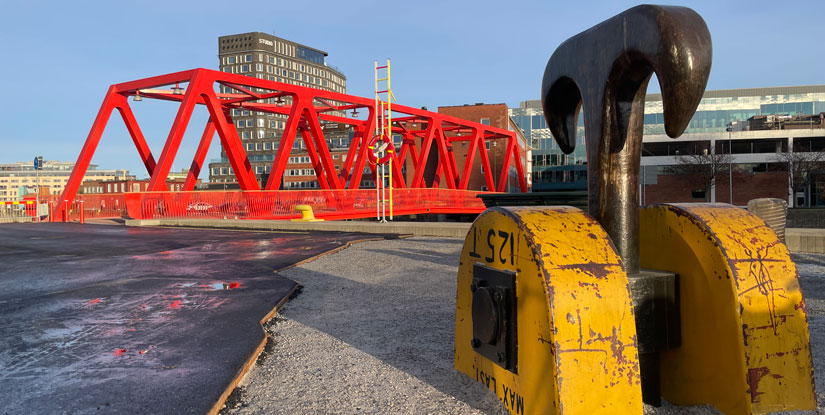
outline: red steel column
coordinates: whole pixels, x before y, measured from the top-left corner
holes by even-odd
[[[512,135],[507,138],[507,146],[502,167],[499,178],[498,186],[497,191],[502,192],[506,191],[506,185],[508,181],[509,177],[509,169],[513,154],[514,141],[514,137]]]
[[[520,192],[527,192],[527,187],[525,174],[521,159],[520,148],[518,144],[518,139],[517,135],[515,141],[516,143],[513,149],[513,155],[515,162],[519,182]]]
[[[148,191],[168,191],[166,183],[168,175],[186,129],[194,108],[199,98],[199,94],[203,87],[203,75],[198,69],[190,80],[169,134],[155,170],[150,179],[148,187]]]
[[[343,160],[342,166],[339,175],[339,180],[343,186],[349,188],[348,183],[349,179],[352,177],[351,168],[355,159],[356,153],[359,148],[360,142],[364,140],[363,134],[364,126],[354,126],[354,132],[345,160]]]
[[[422,140],[422,146],[419,152],[418,157],[415,163],[413,180],[410,186],[412,188],[420,188],[426,186],[422,186],[423,176],[430,150],[436,128],[433,119],[428,119],[428,124],[425,136]]]
[[[305,125],[298,128],[307,147],[307,152],[309,156],[318,181],[320,188],[326,190],[330,187],[323,167],[318,157],[318,152],[316,151],[315,144],[311,135],[307,129],[309,128]]]
[[[298,95],[292,96],[292,107],[288,117],[286,125],[280,141],[278,150],[275,157],[265,189],[268,190],[277,190],[279,187],[283,178],[283,174],[289,158],[302,113],[302,109],[303,103]]]
[[[452,156],[447,148],[446,137],[442,129],[440,127],[436,132],[435,138],[438,148],[440,156],[439,164],[442,166],[447,180],[447,185],[449,189],[455,189],[456,186],[455,173],[452,168],[451,160]]]
[[[482,166],[488,191],[495,191],[496,188],[492,173],[491,168],[489,157],[486,146],[485,138],[485,132],[482,132],[479,141],[479,147],[481,158]]]
[[[136,120],[132,112],[127,99],[124,99],[122,103],[117,106],[117,108],[130,134],[150,177],[152,176],[156,165],[156,163]]]
[[[479,141],[481,141],[481,135],[478,129],[473,128],[472,133],[472,138],[470,142],[466,160],[461,176],[461,179],[459,183],[458,188],[462,190],[467,190],[470,177],[473,171],[472,170],[475,154],[478,147]]]
[[[317,152],[326,174],[332,189],[342,189],[337,177],[335,167],[333,162],[322,130],[318,119],[318,115],[311,107],[304,110],[304,117],[310,129],[313,138],[315,139]]]
[[[200,93],[210,114],[210,118],[213,122],[227,156],[238,180],[239,185],[242,190],[261,190],[257,181],[243,146],[232,121],[228,113],[224,111],[212,88],[210,81]]]
[[[64,221],[68,221],[68,203],[72,202],[81,183],[104,130],[115,106],[123,102],[126,98],[117,93],[115,86],[110,86],[99,111],[87,137],[87,139],[79,155],[69,179],[59,200],[56,210],[55,215],[51,220],[55,221],[56,218],[65,218]]]
[[[367,122],[364,128],[362,138],[358,144],[360,146],[358,150],[348,188],[351,189],[359,189],[365,163],[367,159],[367,151],[369,151],[369,144],[373,135],[376,123],[376,116],[374,108],[370,106]]]
[[[183,187],[183,191],[192,191],[196,184],[215,132],[215,127],[210,116],[210,118],[206,124],[205,128],[200,141]]]

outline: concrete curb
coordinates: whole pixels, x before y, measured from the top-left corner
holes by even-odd
[[[383,223],[363,221],[334,221],[312,222],[300,222],[265,220],[181,219],[148,219],[146,220],[126,220],[125,225],[130,226],[194,227],[199,228],[238,229],[277,231],[319,231],[352,232],[384,234],[394,234],[454,238],[464,239],[472,223],[448,222],[393,222]]]
[[[202,228],[260,230],[277,231],[322,231],[353,232],[442,237],[464,239],[472,223],[450,222],[396,222],[382,223],[363,221],[292,222],[288,221],[256,220],[190,219],[151,219],[149,220],[126,220],[126,226],[196,227]],[[786,245],[791,252],[800,253],[825,253],[825,229],[790,228],[786,230]]]
[[[825,253],[825,229],[793,228],[786,228],[786,245],[791,252],[800,253],[816,253],[818,254]]]

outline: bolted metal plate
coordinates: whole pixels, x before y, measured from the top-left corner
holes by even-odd
[[[470,289],[473,297],[472,302],[473,337],[471,344],[476,352],[509,371],[517,373],[516,293],[515,289],[516,273],[508,270],[498,270],[477,262],[473,267],[473,278]]]
[[[630,286],[636,318],[636,328],[638,335],[639,353],[653,353],[677,347],[681,344],[681,335],[679,311],[678,274],[671,272],[646,269],[641,269],[639,273],[629,274],[628,279]]]
[[[680,346],[681,340],[678,283],[678,274],[670,272],[647,269],[642,269],[637,273],[629,274],[628,278],[633,302],[638,340],[642,394],[644,403],[656,406],[661,406],[661,390],[660,363],[659,352]]]

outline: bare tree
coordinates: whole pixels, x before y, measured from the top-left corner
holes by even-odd
[[[798,208],[796,194],[801,191],[805,192],[812,181],[813,174],[821,172],[825,172],[825,152],[820,151],[802,152],[788,152],[778,153],[773,157],[776,162],[781,163],[787,167],[789,176],[789,186],[791,187],[793,195],[793,206]],[[806,198],[808,205],[811,201]]]
[[[728,174],[731,160],[731,155],[710,153],[711,154],[696,154],[680,155],[676,157],[677,164],[670,168],[672,174],[680,175],[686,179],[695,190],[704,190],[705,201],[709,201],[711,190],[714,186],[718,177]]]

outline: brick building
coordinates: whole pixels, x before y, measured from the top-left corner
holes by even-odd
[[[506,104],[491,104],[477,103],[473,105],[466,104],[459,106],[445,106],[437,108],[439,113],[499,128],[516,132],[521,156],[521,162],[529,188],[531,184],[531,150],[522,132],[509,116]],[[494,179],[498,179],[506,154],[506,139],[488,140],[486,146]],[[468,190],[493,190],[487,188],[481,162],[481,158],[478,153],[474,157],[468,186]],[[464,168],[469,148],[469,142],[457,142],[451,146],[460,172]],[[518,192],[520,191],[516,169],[511,160],[506,191]],[[437,156],[437,150],[434,145],[430,154]],[[413,170],[408,164],[408,172]],[[441,187],[446,187],[442,182]]]

